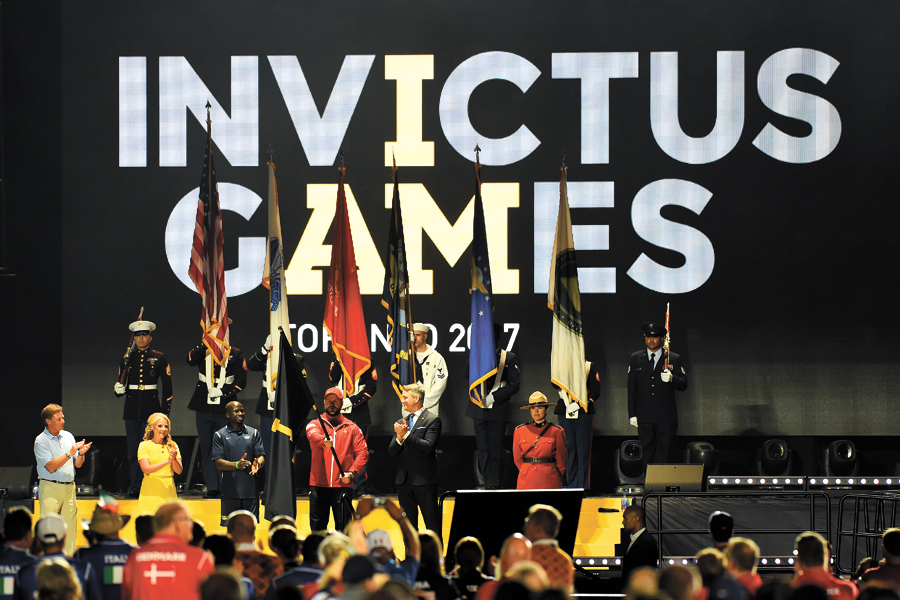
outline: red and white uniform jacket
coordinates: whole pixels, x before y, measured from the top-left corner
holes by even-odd
[[[311,451],[310,486],[319,487],[354,487],[352,482],[344,484],[340,480],[341,472],[360,473],[368,460],[368,450],[360,428],[351,420],[341,414],[341,421],[333,426],[326,416],[312,420],[306,427],[306,435],[309,442]],[[332,450],[324,446],[325,438],[323,422],[330,438],[334,441],[334,449],[340,460],[340,465],[336,464]]]

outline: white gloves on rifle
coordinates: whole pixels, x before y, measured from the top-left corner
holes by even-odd
[[[672,377],[672,374],[670,370],[665,370],[661,372],[660,376],[662,381],[667,383],[671,381]]]
[[[638,422],[636,417],[631,417],[629,420],[630,425],[634,427],[638,427]]]
[[[122,383],[116,382],[114,386],[115,393],[118,395],[124,395],[126,392],[126,388]]]

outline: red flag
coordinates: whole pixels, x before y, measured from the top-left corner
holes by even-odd
[[[189,274],[202,298],[201,325],[203,332],[203,342],[217,364],[224,365],[230,353],[227,301],[225,287],[223,249],[224,239],[211,140],[211,121],[209,117],[209,106],[207,102],[207,119],[208,133],[203,165],[194,235],[192,246]]]
[[[324,324],[332,340],[333,348],[342,369],[345,393],[352,392],[356,381],[365,370],[370,367],[371,361],[357,272],[358,268],[356,263],[344,186],[344,174],[346,169],[342,166],[339,170],[340,176],[333,230],[331,262],[327,291]]]

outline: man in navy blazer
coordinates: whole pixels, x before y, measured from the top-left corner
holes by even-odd
[[[676,432],[678,421],[675,397],[675,391],[685,391],[688,385],[687,376],[678,354],[668,352],[668,369],[664,369],[666,358],[661,342],[667,331],[661,324],[649,322],[642,326],[646,348],[631,355],[628,373],[628,408],[630,424],[638,428],[638,435],[642,448],[645,473],[647,464],[668,463],[670,448]]]
[[[441,536],[441,522],[438,506],[438,476],[436,456],[436,449],[442,426],[441,420],[424,408],[425,389],[421,384],[415,383],[410,385],[404,386],[401,401],[404,410],[411,414],[405,419],[401,419],[394,424],[396,436],[392,438],[388,450],[390,455],[396,457],[396,480],[399,503],[414,528],[418,528],[418,511],[421,510],[426,528]]]

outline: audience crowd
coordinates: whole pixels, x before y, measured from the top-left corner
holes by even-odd
[[[285,516],[273,519],[268,531],[268,552],[257,537],[257,517],[243,509],[228,515],[225,535],[207,535],[202,525],[192,519],[187,506],[179,501],[165,503],[150,520],[136,519],[137,548],[118,538],[129,517],[118,514],[118,504],[99,503],[90,522],[82,524],[90,545],[70,557],[65,552],[69,524],[57,514],[44,515],[32,528],[32,514],[25,508],[12,509],[6,514],[0,551],[0,598],[79,600],[160,600],[174,598],[193,600],[402,600],[423,598],[429,600],[555,600],[575,597],[576,569],[571,558],[556,541],[563,515],[551,505],[537,504],[530,508],[520,532],[510,532],[497,555],[487,558],[480,540],[471,536],[460,539],[448,554],[455,567],[447,572],[440,532],[415,530],[400,506],[392,500],[362,497],[356,507],[356,514],[343,531],[316,531],[301,539],[293,518]],[[887,529],[882,538],[883,560],[865,559],[850,580],[833,575],[830,543],[817,532],[805,532],[795,539],[794,576],[762,579],[756,571],[761,549],[751,538],[734,536],[734,522],[730,514],[716,510],[709,518],[710,546],[699,550],[692,565],[670,565],[658,570],[656,542],[644,526],[642,508],[632,505],[623,512],[623,558],[621,587],[625,600],[900,600],[900,529]],[[390,533],[382,529],[365,530],[362,518],[383,508],[399,528],[404,548],[395,548]]]

